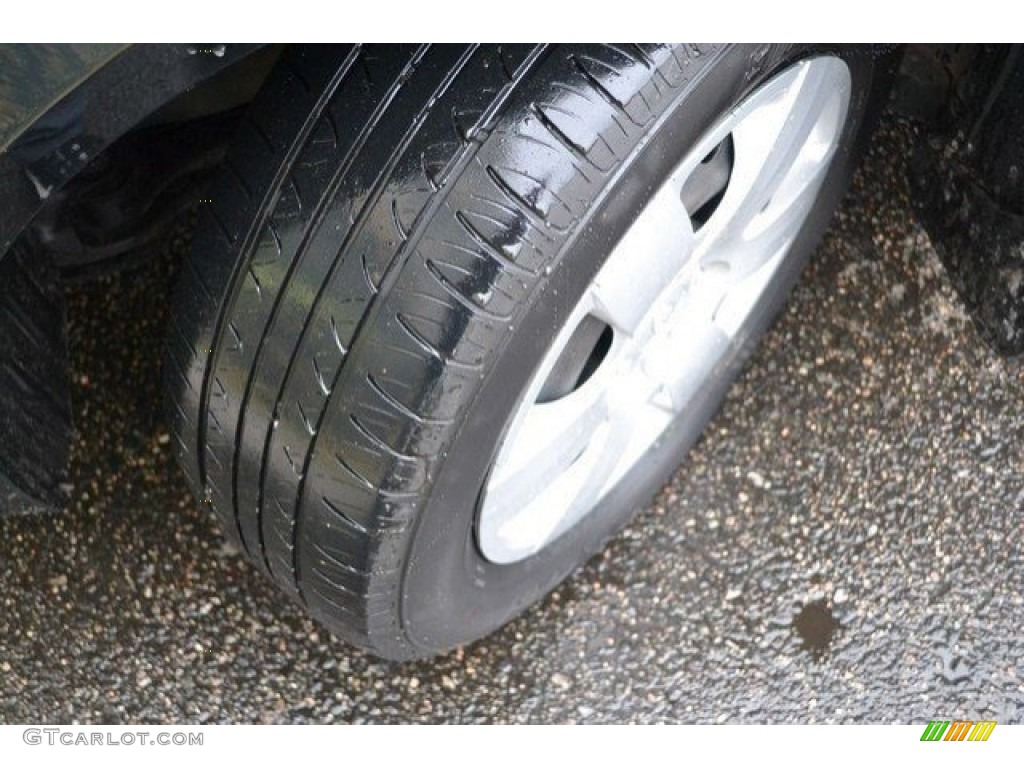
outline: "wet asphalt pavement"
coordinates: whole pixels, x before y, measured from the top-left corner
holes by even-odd
[[[1024,722],[1024,371],[990,354],[970,324],[923,232],[909,210],[903,168],[909,129],[886,121],[836,221],[789,306],[695,450],[656,500],[616,542],[534,610],[488,639],[434,661],[403,665],[382,663],[341,643],[305,617],[223,542],[210,513],[189,496],[174,462],[160,404],[158,363],[168,284],[185,241],[184,228],[166,242],[165,256],[134,272],[70,290],[70,313],[77,439],[73,459],[74,504],[58,516],[0,520],[0,722],[412,722],[922,722],[938,717]]]

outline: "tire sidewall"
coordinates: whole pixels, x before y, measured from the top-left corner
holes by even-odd
[[[411,536],[401,588],[400,613],[405,639],[424,656],[476,639],[497,628],[545,595],[588,557],[598,551],[667,480],[703,430],[766,328],[778,313],[844,191],[872,108],[873,86],[878,63],[872,51],[858,48],[731,46],[707,60],[593,204],[590,215],[552,261],[552,269],[534,295],[467,406],[459,428],[436,475],[430,495],[424,501]],[[479,497],[511,414],[558,331],[616,243],[653,193],[705,132],[756,87],[799,60],[823,53],[839,54],[850,68],[852,87],[849,116],[817,201],[768,289],[756,305],[709,382],[618,485],[575,526],[530,558],[504,566],[483,559],[474,538]]]

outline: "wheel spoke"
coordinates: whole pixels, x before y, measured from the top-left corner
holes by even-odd
[[[593,456],[588,458],[588,464],[584,469],[586,475],[582,478],[581,489],[574,501],[573,507],[563,518],[569,517],[578,509],[589,509],[597,503],[609,480],[614,481],[619,479],[611,476],[628,444],[632,428],[631,419],[621,417],[607,422],[607,428],[600,441],[593,449]]]
[[[634,335],[652,303],[691,257],[693,245],[693,230],[688,216],[679,198],[676,185],[667,184],[657,193],[644,210],[642,226],[632,226],[617,245],[591,287],[590,295],[594,303],[594,314],[617,331],[628,336]]]
[[[682,411],[706,382],[716,366],[721,362],[731,342],[730,337],[715,325],[709,324],[695,333],[692,329],[677,335],[679,359],[687,361],[685,365],[677,366],[674,370],[674,374],[665,384],[665,390],[673,409],[677,413]]]
[[[735,163],[729,189],[715,217],[723,224],[714,238],[717,242],[739,238],[749,224],[770,205],[784,181],[799,175],[796,165],[818,124],[829,95],[830,81],[822,70],[805,66],[803,70],[778,83],[768,102],[755,110],[734,129]]]
[[[788,246],[799,232],[799,226],[805,219],[814,201],[814,195],[809,193],[814,187],[808,183],[804,185],[803,193],[784,207],[767,211],[763,223],[756,229],[748,228],[744,245],[749,249],[759,254],[760,258],[752,261],[751,268],[746,270],[748,274],[769,259],[775,256],[780,249]]]
[[[495,465],[490,482],[490,492],[493,496],[490,524],[499,531],[508,520],[528,506],[580,458],[608,417],[606,393],[602,388],[586,388],[553,402],[533,405],[514,434],[510,435],[512,450]]]

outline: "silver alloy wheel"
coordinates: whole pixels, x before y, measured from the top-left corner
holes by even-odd
[[[631,469],[713,375],[729,349],[743,340],[737,335],[781,264],[812,208],[845,124],[851,90],[850,72],[843,60],[825,55],[800,62],[768,81],[716,124],[687,155],[641,211],[585,291],[540,364],[507,428],[482,496],[477,519],[477,539],[482,555],[494,563],[513,563],[531,556],[581,520]]]

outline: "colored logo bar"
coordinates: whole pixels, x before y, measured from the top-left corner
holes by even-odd
[[[996,721],[930,721],[921,737],[920,741],[987,741],[997,723]]]

